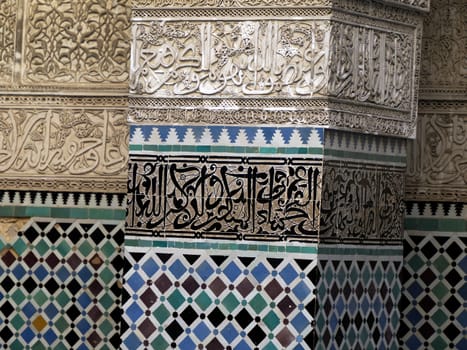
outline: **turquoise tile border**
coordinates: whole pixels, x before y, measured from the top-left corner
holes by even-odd
[[[404,220],[404,230],[424,231],[445,232],[467,232],[467,219],[463,218],[439,218],[413,217],[409,217]]]
[[[160,240],[129,238],[125,238],[125,246],[152,248],[169,248],[190,249],[213,250],[243,251],[258,252],[290,253],[311,254],[317,254],[318,250],[317,244],[312,245],[310,244],[293,245],[290,243],[280,245],[260,242],[242,243],[235,242],[215,241],[210,242],[204,241]]]
[[[83,208],[77,207],[59,207],[37,206],[0,206],[0,217],[44,217],[65,218],[88,219],[120,220],[124,220],[126,215],[126,209]]]
[[[402,258],[403,250],[402,245],[392,246],[366,246],[344,245],[330,245],[320,244],[318,247],[318,252],[319,256],[324,255],[339,255],[356,256],[363,255],[375,257],[387,257]]]
[[[407,157],[406,156],[388,155],[377,153],[360,152],[339,150],[324,148],[324,156],[325,158],[329,156],[331,157],[364,161],[378,162],[391,163],[399,163],[405,166]]]

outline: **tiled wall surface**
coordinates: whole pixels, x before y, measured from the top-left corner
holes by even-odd
[[[317,286],[317,300],[318,304],[316,321],[317,344],[315,349],[338,349],[343,350],[368,349],[398,349],[396,336],[399,320],[399,313],[397,307],[401,289],[398,277],[402,263],[401,246],[385,247],[337,245],[320,245],[318,251],[318,264],[320,276]]]
[[[12,233],[6,237],[4,231],[0,244],[0,347],[13,350],[32,349],[117,349],[120,343],[119,326],[121,315],[120,303],[121,297],[123,262],[122,246],[123,242],[123,221],[60,219],[30,219],[17,233],[12,225],[3,225],[2,230]]]
[[[408,207],[404,245],[404,264],[401,275],[403,289],[400,303],[401,321],[399,332],[400,341],[403,349],[467,349],[467,343],[467,253],[467,205],[460,203],[441,203],[411,202]]]
[[[215,241],[181,241],[140,239],[135,240],[127,238],[125,252],[125,277],[122,332],[122,348],[130,350],[151,348],[160,350],[174,348],[183,350],[200,349],[312,349],[314,345],[314,317],[316,310],[315,291],[318,275],[316,245],[290,244],[238,243]]]

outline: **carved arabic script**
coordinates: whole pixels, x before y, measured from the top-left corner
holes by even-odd
[[[128,203],[129,213],[127,217],[127,226],[153,231],[163,231],[168,234],[179,232],[215,232],[236,234],[283,235],[315,235],[318,228],[319,204],[320,168],[315,160],[300,160],[303,165],[287,165],[287,159],[243,158],[228,158],[218,157],[214,160],[209,160],[203,156],[184,156],[174,157],[169,164],[164,156],[157,156],[151,161],[136,161],[130,163],[130,174],[128,192]]]
[[[80,110],[4,110],[0,111],[0,173],[30,175],[120,175],[125,171],[127,159],[127,148],[128,132],[126,124],[124,111]]]
[[[329,40],[328,25],[324,22],[247,21],[235,22],[194,22],[156,22],[139,24],[134,27],[136,40],[133,46],[135,60],[131,80],[131,92],[139,94],[154,94],[166,96],[201,95],[233,96],[244,95],[255,95],[308,96],[324,92],[327,80],[327,51],[326,44]]]

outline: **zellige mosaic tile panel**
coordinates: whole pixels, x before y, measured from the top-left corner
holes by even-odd
[[[123,232],[124,223],[120,221],[105,221],[54,219],[31,219],[18,233],[15,239],[8,241],[0,241],[0,347],[7,349],[80,349],[117,349],[120,343],[119,326],[121,315],[120,303],[121,297],[123,260],[122,256]]]
[[[135,247],[127,245],[125,252],[126,266],[124,292],[122,335],[122,348],[132,350],[150,348],[161,350],[173,348],[180,349],[312,349],[314,338],[315,287],[318,276],[315,254],[296,254],[272,253],[265,251],[242,251],[214,249],[147,248]]]

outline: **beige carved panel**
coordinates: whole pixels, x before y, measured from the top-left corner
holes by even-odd
[[[133,0],[132,2],[133,6],[138,8],[151,7],[169,8],[210,7],[226,8],[239,7],[293,7],[324,6],[339,5],[343,2],[350,2],[352,1],[322,0]],[[400,6],[412,7],[419,10],[429,10],[429,0],[385,0],[383,1],[393,5]]]
[[[12,79],[14,59],[14,45],[17,13],[16,0],[4,0],[0,2],[0,78],[1,84],[10,82]]]
[[[424,113],[419,116],[417,135],[417,139],[409,144],[408,151],[407,186],[407,198],[412,199],[451,200],[467,200],[467,114],[465,110],[451,113],[440,112]]]
[[[52,108],[8,108],[0,109],[0,172],[2,179],[0,187],[15,188],[23,187],[25,180],[31,180],[31,186],[37,188],[60,189],[59,182],[68,179],[76,183],[76,190],[87,190],[78,183],[101,182],[100,190],[115,190],[124,185],[128,155],[128,129],[126,123],[126,110],[115,108],[97,108],[89,106],[78,108],[60,106]]]
[[[434,93],[445,93],[452,96],[451,89],[460,89],[464,99],[467,94],[467,2],[464,0],[439,0],[433,2],[430,15],[426,17],[424,25],[421,72],[421,78],[420,85],[423,90]]]
[[[189,122],[210,123],[214,118],[219,123],[226,123],[252,113],[251,123],[277,119],[281,123],[298,122],[319,124],[401,136],[413,136],[417,95],[418,59],[421,22],[412,14],[395,14],[391,22],[344,11],[308,8],[300,10],[301,18],[291,20],[297,9],[291,8],[282,9],[254,8],[240,17],[234,9],[189,9],[147,9],[135,11],[133,20],[130,89],[131,120],[159,120],[163,114],[182,115],[190,114]],[[371,11],[391,12],[384,7],[376,5]],[[199,109],[203,112],[191,112]]]
[[[124,86],[128,78],[129,44],[129,24],[130,10],[126,0],[105,1],[93,0],[69,0],[61,1],[39,0],[28,0],[25,7],[25,15],[26,23],[25,27],[22,80],[26,84],[79,84],[120,84]]]

